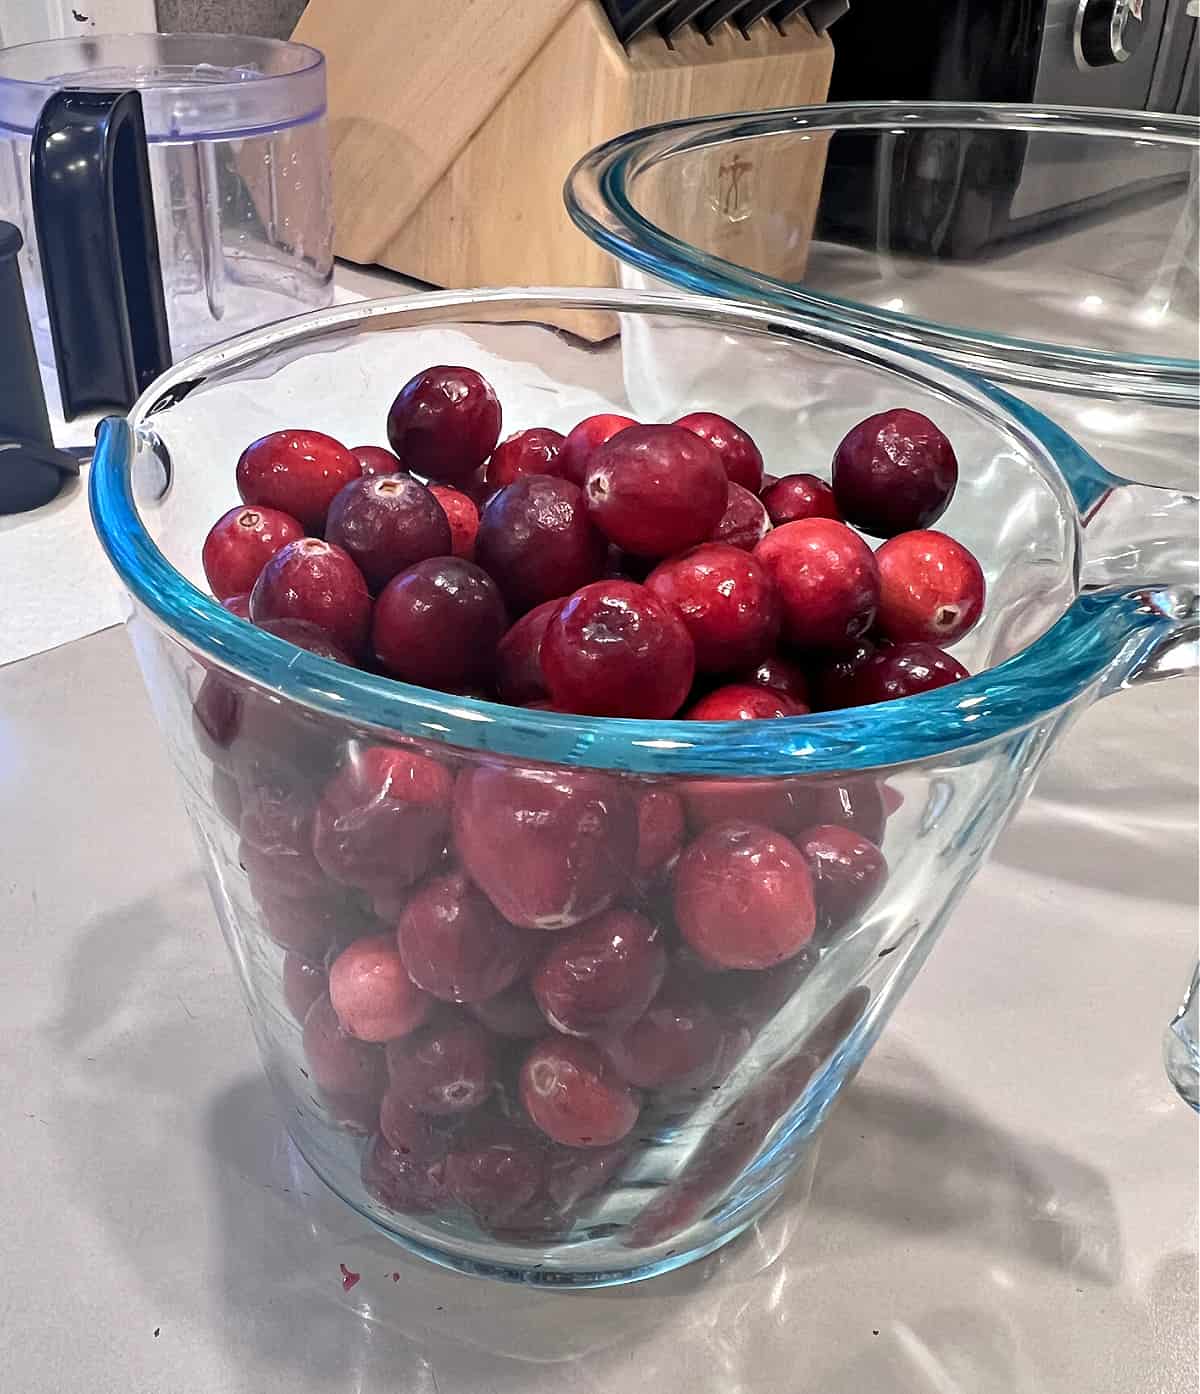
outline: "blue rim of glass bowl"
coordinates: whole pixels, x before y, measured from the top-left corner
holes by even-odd
[[[1044,718],[1098,683],[1116,660],[1157,641],[1172,624],[1133,591],[1082,594],[1046,633],[1004,663],[946,688],[870,707],[759,722],[654,721],[584,717],[524,710],[423,689],[315,657],[237,618],[181,575],[158,549],[139,516],[131,482],[137,430],[148,430],[156,408],[218,376],[300,349],[340,330],[358,330],[371,320],[468,323],[510,309],[513,319],[537,322],[542,312],[582,310],[660,315],[787,337],[878,366],[968,408],[1019,441],[1069,507],[1085,515],[1118,481],[1048,419],[1001,390],[917,352],[898,350],[819,323],[707,298],[617,291],[522,289],[436,293],[365,302],[310,313],[243,335],[183,360],[151,385],[126,417],[103,422],[89,480],[91,511],[100,541],[126,588],[161,626],[199,656],[331,717],[359,726],[522,759],[660,775],[775,776],[884,767],[934,757],[1011,734]]]
[[[615,258],[681,290],[766,304],[787,313],[814,315],[906,347],[925,347],[961,366],[1017,384],[1097,395],[1136,393],[1144,401],[1200,407],[1200,360],[1119,353],[1017,338],[921,318],[821,292],[760,273],[707,252],[665,231],[637,210],[629,194],[638,174],[684,152],[787,133],[818,134],[842,129],[912,131],[955,127],[1163,142],[1200,150],[1200,120],[1190,117],[1093,108],[1039,107],[1015,104],[902,103],[836,103],[667,122],[628,132],[593,149],[576,164],[565,181],[564,197],[570,217],[587,236]]]

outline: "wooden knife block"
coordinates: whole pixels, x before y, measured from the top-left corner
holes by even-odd
[[[615,284],[615,263],[572,225],[563,206],[562,185],[573,163],[592,146],[632,128],[662,120],[823,101],[834,57],[830,41],[798,16],[780,29],[762,20],[746,35],[726,25],[706,39],[689,29],[669,43],[647,32],[622,49],[596,0],[443,0],[434,6],[415,6],[407,0],[311,0],[294,36],[323,50],[327,58],[338,255],[359,263],[379,263],[440,286]],[[788,141],[755,157],[754,178],[770,181],[775,159],[779,177],[795,188],[795,223],[788,268],[757,245],[761,226],[738,205],[743,192],[718,151],[699,157],[693,193],[706,249],[775,274],[801,274],[823,169],[824,141],[813,141],[807,159]],[[675,232],[689,225],[675,193],[666,226]],[[652,205],[640,210],[658,222]]]

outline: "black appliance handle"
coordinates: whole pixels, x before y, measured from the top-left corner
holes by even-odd
[[[140,93],[63,88],[46,100],[33,133],[31,156],[32,203],[64,416],[67,421],[87,411],[129,408],[143,389],[171,363],[171,358]]]

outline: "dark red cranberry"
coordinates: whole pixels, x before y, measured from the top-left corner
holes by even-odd
[[[824,931],[831,932],[840,929],[864,909],[877,895],[887,877],[887,863],[875,843],[848,828],[834,824],[810,827],[796,840],[811,870],[818,922]]]
[[[578,486],[583,487],[589,462],[595,450],[614,435],[628,427],[637,424],[630,418],[615,414],[600,414],[586,418],[578,423],[568,434],[561,445],[558,460],[559,472]]]
[[[775,484],[779,482],[779,477],[770,473],[764,473],[762,485],[758,491],[760,498]]]
[[[795,662],[773,653],[755,666],[736,676],[737,681],[775,690],[783,695],[804,706],[811,707],[808,678],[805,669]]]
[[[729,684],[714,690],[698,700],[685,713],[686,719],[702,721],[725,721],[768,719],[804,715],[808,710],[807,706],[792,699],[774,689],[747,684]]]
[[[312,961],[322,961],[330,948],[339,947],[355,938],[380,930],[382,926],[358,906],[348,903],[344,894],[299,891],[293,884],[293,894],[288,894],[273,884],[254,884],[252,888],[259,908],[262,926],[269,938],[286,949]]]
[[[364,646],[371,618],[371,600],[365,581],[351,557],[339,547],[308,536],[284,546],[265,566],[251,592],[250,613],[254,622],[287,619],[305,620],[324,628],[336,643],[349,652],[357,655]]]
[[[502,1119],[481,1119],[454,1139],[444,1165],[445,1186],[451,1197],[470,1211],[482,1225],[488,1228],[506,1223],[534,1200],[543,1184],[545,1162],[543,1149],[529,1132]]]
[[[446,555],[451,551],[451,530],[447,515],[432,493],[409,475],[403,473],[356,480],[343,487],[330,505],[325,528],[326,541],[340,547],[354,560],[372,592],[380,590],[393,576],[416,562]]]
[[[740,427],[726,418],[710,412],[694,412],[678,419],[674,424],[689,430],[708,442],[717,451],[729,481],[755,493],[761,488],[763,476],[763,461],[760,451],[750,436]]]
[[[504,920],[486,897],[459,871],[427,881],[413,896],[399,918],[396,935],[401,956],[413,981],[437,998],[447,1002],[476,1003],[493,997],[513,984],[529,964],[531,953],[528,931],[519,930]]]
[[[682,781],[676,786],[685,808],[689,824],[699,831],[733,820],[761,823],[789,833],[816,821],[810,814],[807,801],[801,794],[806,781],[799,779],[757,779],[733,778],[729,779],[693,779]]]
[[[771,523],[776,526],[812,517],[821,517],[836,520],[841,518],[832,488],[817,476],[809,473],[801,473],[783,477],[762,492],[761,497]]]
[[[568,480],[544,475],[525,475],[498,492],[482,511],[476,542],[476,554],[479,564],[494,578],[512,613],[521,613],[549,599],[561,597],[597,579],[603,572],[608,549],[604,538],[590,522],[581,491]]]
[[[369,445],[351,447],[351,452],[359,463],[362,476],[367,478],[391,475],[403,471],[402,462],[389,450],[381,446]]]
[[[867,631],[874,620],[879,596],[879,573],[871,548],[849,528],[833,519],[811,518],[777,527],[762,540],[753,555],[775,583],[782,611],[784,636],[791,644],[804,649],[836,647],[852,641]]]
[[[458,690],[489,680],[494,670],[497,646],[509,623],[500,591],[490,576],[474,563],[450,556],[418,562],[392,579],[377,598],[370,640],[377,660],[389,675],[417,685],[445,690]]]
[[[415,376],[402,388],[388,412],[387,433],[391,447],[409,470],[434,481],[457,485],[468,479],[486,460],[498,441],[501,425],[501,407],[490,384],[471,368],[435,365]]]
[[[485,468],[484,476],[486,484],[495,489],[502,489],[524,475],[558,475],[562,473],[558,463],[560,451],[565,438],[560,432],[549,428],[535,427],[515,433],[496,446]]]
[[[334,1095],[377,1098],[385,1080],[384,1059],[381,1051],[346,1032],[341,1025],[328,995],[322,995],[311,1006],[304,1020],[303,1047],[312,1079],[320,1089]]]
[[[381,1134],[373,1139],[363,1154],[361,1173],[364,1187],[375,1200],[386,1208],[401,1214],[422,1214],[442,1208],[446,1201],[442,1178],[442,1159],[439,1151],[419,1154],[410,1149],[405,1151],[390,1147]]]
[[[298,619],[262,620],[257,627],[315,655],[348,666],[355,666],[354,659],[350,653],[336,641],[328,631],[314,622]]]
[[[780,629],[780,611],[774,585],[764,569],[744,550],[718,543],[707,543],[659,564],[646,580],[646,588],[681,618],[694,643],[696,669],[701,672],[725,672],[759,661],[772,650]]]
[[[700,957],[721,968],[764,969],[797,955],[811,939],[815,925],[812,879],[802,853],[788,838],[761,824],[727,822],[703,833],[682,852],[674,874],[674,902],[676,921],[685,940]]]
[[[344,484],[360,476],[361,468],[355,456],[334,438],[317,431],[300,429],[276,431],[255,441],[243,451],[236,468],[237,487],[242,500],[247,504],[277,509],[297,520],[309,534],[321,534],[329,504]]]
[[[474,560],[475,542],[479,524],[479,509],[474,500],[462,491],[445,485],[431,484],[429,490],[446,514],[451,529],[451,550],[454,556],[467,560]]]
[[[881,649],[859,670],[854,685],[854,705],[867,705],[909,696],[936,689],[968,677],[970,673],[960,662],[931,643],[911,642],[891,645]]]
[[[571,1147],[607,1147],[618,1142],[632,1130],[640,1110],[640,1097],[624,1083],[598,1048],[591,1042],[557,1036],[538,1042],[527,1056],[520,1072],[520,1098],[526,1112],[535,1125],[552,1140]]]
[[[726,510],[712,535],[712,541],[736,547],[751,553],[754,548],[771,529],[771,521],[760,499],[738,484],[730,483]]]
[[[497,650],[495,683],[500,701],[514,705],[524,705],[545,699],[547,695],[540,659],[541,645],[547,626],[560,608],[561,600],[555,598],[542,603],[521,617],[504,635]]]
[[[602,1048],[619,1075],[628,1083],[644,1090],[684,1084],[698,1086],[707,1083],[722,1053],[726,1030],[719,1016],[697,992],[668,986],[655,1000],[643,1016],[622,1033],[604,1042]]]
[[[631,1154],[629,1140],[607,1148],[591,1148],[583,1150],[552,1145],[547,1148],[545,1189],[547,1198],[561,1212],[566,1213],[600,1190],[614,1177]]]
[[[222,601],[222,607],[239,618],[246,621],[250,621],[249,604],[250,597],[248,592],[231,596]]]
[[[379,1119],[380,1133],[385,1142],[398,1153],[415,1161],[430,1161],[442,1150],[441,1140],[427,1116],[408,1103],[401,1094],[389,1087],[385,1092],[381,1103]]]
[[[338,954],[329,969],[329,996],[342,1028],[360,1040],[383,1043],[407,1034],[423,1024],[432,1009],[433,1000],[412,982],[405,969],[392,936],[384,933],[356,940]]]
[[[983,610],[986,586],[984,575],[976,557],[966,548],[943,533],[928,529],[902,533],[885,542],[875,554],[880,573],[880,599],[877,625],[880,632],[895,642],[924,641],[946,647],[964,636],[976,624]]]
[[[475,1109],[485,1102],[497,1083],[495,1052],[488,1034],[477,1022],[465,1019],[451,1019],[447,1021],[437,1021],[406,1037],[389,1043],[386,1050],[390,1094],[420,1112],[437,1116],[460,1114]]]
[[[629,910],[610,910],[565,934],[556,937],[532,978],[533,993],[548,1021],[555,1029],[573,1036],[593,1037],[621,1031],[642,1015],[658,991],[667,963],[658,927],[641,915]]]
[[[467,1011],[495,1035],[508,1039],[530,1039],[539,1037],[545,1033],[545,1020],[527,983],[518,983],[486,1001],[467,1004]]]
[[[682,847],[685,829],[683,807],[678,795],[668,788],[652,786],[639,791],[635,794],[638,824],[637,872],[643,877],[655,874],[670,866]]]
[[[223,602],[250,591],[266,563],[285,545],[305,536],[303,526],[292,516],[274,508],[243,506],[226,512],[208,533],[202,549],[202,562],[206,578],[214,595]]]
[[[599,772],[480,765],[461,774],[455,792],[454,843],[465,870],[509,922],[526,928],[562,929],[598,914],[624,891],[634,871],[637,843],[637,817],[630,792],[619,780]]]
[[[821,710],[836,710],[857,704],[856,687],[859,673],[877,653],[877,646],[871,640],[863,638],[850,645],[814,657],[812,672],[812,688],[816,706]]]
[[[631,582],[610,579],[586,586],[567,599],[547,627],[541,646],[542,667],[549,694],[556,706],[582,714],[654,718],[674,716],[690,690],[696,664],[693,641],[680,618],[644,587]]]
[[[719,455],[709,444],[689,430],[675,426],[632,426],[618,433],[595,451],[588,465],[584,493],[590,518],[613,544],[638,556],[664,558],[708,539],[724,515],[728,498],[728,481]]]
[[[840,780],[797,780],[795,804],[797,817],[803,816],[802,829],[815,825],[838,824],[878,844],[882,839],[888,816],[888,810],[880,783],[868,776],[842,776]],[[794,820],[782,829],[792,835],[797,830]]]
[[[839,443],[833,458],[833,489],[843,519],[875,536],[890,537],[909,530],[927,528],[945,511],[956,488],[959,467],[949,440],[929,418],[917,412],[898,407],[872,416],[857,424]]]
[[[315,807],[313,796],[306,784],[281,770],[255,766],[254,778],[238,778],[243,806],[240,828],[239,856],[255,892],[276,890],[284,894],[331,890],[311,847]]]
[[[282,989],[285,1005],[296,1020],[303,1023],[313,1003],[327,992],[328,976],[324,965],[290,951],[285,954],[282,969]]]

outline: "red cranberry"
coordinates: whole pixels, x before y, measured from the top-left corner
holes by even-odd
[[[307,620],[326,630],[338,645],[355,655],[363,649],[371,617],[371,600],[365,581],[351,557],[339,547],[320,540],[307,537],[285,545],[265,566],[251,592],[250,615],[257,624],[267,620],[294,619]]]
[[[362,1041],[385,1042],[407,1034],[425,1022],[434,1000],[419,989],[408,976],[391,935],[377,935],[354,941],[334,959],[329,972],[329,995],[336,1015],[344,1030]]]
[[[495,1053],[488,1035],[475,1021],[451,1020],[433,1024],[400,1040],[389,1042],[386,1051],[390,1094],[420,1112],[433,1115],[460,1114],[479,1107],[493,1091],[497,1081]]]
[[[456,485],[468,479],[485,461],[497,443],[501,425],[501,407],[491,386],[474,369],[436,365],[415,376],[402,388],[389,410],[387,425],[388,442],[407,468],[425,478]]]
[[[411,1149],[406,1152],[390,1147],[381,1134],[373,1139],[364,1153],[361,1171],[364,1187],[375,1200],[386,1208],[401,1214],[420,1214],[439,1209],[445,1202],[445,1193],[441,1178],[441,1158],[438,1154],[417,1156]]]
[[[378,591],[397,573],[419,561],[448,554],[451,549],[451,532],[448,517],[435,497],[413,477],[403,473],[356,480],[343,487],[330,505],[325,528],[326,541],[342,548],[355,562],[371,590]]]
[[[813,669],[813,689],[817,706],[822,710],[836,710],[856,705],[856,686],[860,672],[876,654],[878,648],[871,640],[863,638],[848,646],[828,652],[817,659]]]
[[[297,520],[308,533],[318,534],[322,531],[329,504],[344,484],[360,476],[361,468],[353,454],[333,438],[320,432],[300,429],[276,431],[255,441],[243,451],[236,468],[237,487],[242,500],[247,504],[277,509]]]
[[[691,431],[709,443],[717,452],[730,482],[739,485],[756,494],[762,486],[763,464],[761,453],[749,435],[733,422],[714,413],[694,412],[678,419],[674,424]]]
[[[632,875],[636,858],[637,820],[631,796],[617,779],[599,772],[480,765],[460,775],[455,794],[454,841],[465,870],[509,922],[526,928],[563,929],[601,912],[624,890]]]
[[[787,717],[805,714],[809,708],[774,689],[747,684],[728,684],[717,689],[698,700],[685,714],[687,719],[705,721],[755,720]]]
[[[751,669],[737,676],[736,681],[771,689],[806,707],[811,707],[807,673],[800,665],[775,653],[767,657]]]
[[[597,579],[603,573],[608,544],[590,522],[580,489],[567,480],[544,475],[526,475],[499,491],[483,509],[476,542],[476,554],[480,565],[494,578],[512,612],[521,613],[549,599],[561,597]]]
[[[569,598],[548,625],[541,646],[542,667],[551,700],[560,707],[587,715],[667,718],[675,714],[690,690],[695,666],[694,644],[683,622],[644,587],[628,581],[610,580],[587,585]]]
[[[323,627],[310,621],[298,619],[262,620],[257,627],[317,656],[349,666],[355,666],[353,657]]]
[[[638,826],[637,870],[640,875],[647,876],[661,871],[672,863],[682,847],[685,829],[683,807],[678,795],[667,788],[649,786],[636,794]]]
[[[379,1118],[380,1134],[391,1149],[415,1162],[431,1161],[441,1149],[441,1140],[427,1116],[405,1101],[401,1094],[389,1087],[382,1098]]]
[[[403,471],[402,462],[389,450],[383,447],[372,445],[351,447],[351,453],[359,463],[362,476],[368,478],[391,475]]]
[[[851,920],[875,898],[887,877],[887,863],[875,843],[848,828],[833,824],[811,827],[798,838],[798,844],[809,865],[813,880],[813,891],[819,924],[826,932],[838,930]]]
[[[882,840],[888,816],[888,811],[880,784],[868,776],[843,776],[840,781],[808,780],[799,781],[796,800],[797,813],[805,815],[802,827],[827,824],[838,824],[876,843]],[[791,835],[796,831],[796,825],[794,821],[784,829]]]
[[[545,699],[547,694],[541,666],[541,644],[547,627],[560,608],[562,601],[556,597],[537,606],[519,619],[504,635],[497,650],[496,671],[496,690],[501,701],[513,705],[523,705]]]
[[[202,548],[202,562],[205,575],[214,596],[222,602],[250,591],[266,563],[281,547],[304,536],[304,527],[290,515],[273,508],[243,506],[230,510],[222,516],[209,532]]]
[[[396,931],[400,954],[413,981],[434,996],[446,1002],[477,1003],[493,997],[514,983],[529,963],[531,950],[528,934],[506,922],[487,899],[460,871],[428,881],[417,891],[401,915]]]
[[[821,517],[836,520],[841,519],[832,488],[817,476],[809,473],[801,473],[783,477],[762,492],[761,498],[771,523],[776,526],[812,517]]]
[[[775,484],[779,482],[779,476],[769,473],[764,473],[762,485],[758,491],[760,498]]]
[[[489,575],[474,563],[446,556],[418,562],[392,579],[376,601],[371,637],[375,657],[389,675],[427,688],[456,689],[487,681],[493,672],[497,647],[509,623],[499,589]]]
[[[709,543],[659,564],[646,580],[646,588],[680,617],[691,636],[695,649],[696,669],[702,672],[723,672],[757,662],[771,650],[779,633],[780,615],[775,589],[765,570],[746,552],[723,544]]]
[[[724,515],[728,497],[728,482],[718,453],[696,434],[677,426],[630,426],[594,451],[588,466],[584,490],[590,519],[616,546],[641,557],[666,557],[708,539]]]
[[[712,535],[712,541],[736,547],[751,553],[754,548],[771,529],[771,521],[761,500],[740,485],[730,482],[726,510]]]
[[[328,975],[323,965],[289,951],[284,956],[282,971],[282,990],[285,1004],[294,1018],[302,1024],[314,1002],[327,993]]]
[[[598,1191],[613,1177],[630,1155],[630,1146],[627,1142],[606,1148],[591,1148],[584,1150],[554,1146],[548,1148],[545,1187],[547,1198],[560,1212],[567,1212]]]
[[[707,1082],[721,1055],[725,1034],[721,1019],[696,992],[678,989],[665,989],[642,1017],[621,1034],[603,1043],[604,1052],[622,1079],[638,1088],[653,1089],[684,1084],[696,1086]]]
[[[239,618],[246,621],[250,621],[249,604],[250,597],[248,592],[227,597],[222,603],[222,607]]]
[[[776,584],[782,611],[784,637],[795,646],[807,649],[838,646],[853,640],[865,632],[874,620],[879,596],[879,576],[875,558],[868,545],[849,528],[835,520],[812,518],[779,526],[765,537],[752,554]]]
[[[467,1010],[485,1027],[495,1035],[510,1039],[533,1039],[544,1034],[546,1022],[527,983],[518,983],[486,1001],[467,1004]]]
[[[680,782],[677,787],[685,808],[689,824],[696,830],[703,830],[728,821],[735,820],[763,823],[789,833],[815,821],[809,814],[807,803],[800,793],[805,781],[797,779],[734,779],[693,779]]]
[[[486,466],[484,476],[486,484],[494,489],[502,489],[523,475],[560,475],[561,470],[558,464],[559,454],[565,438],[560,432],[549,428],[536,427],[515,433],[497,445]]]
[[[762,824],[727,822],[703,833],[682,852],[674,877],[675,919],[686,942],[705,960],[722,968],[763,969],[797,955],[811,939],[815,925],[812,879],[801,851],[787,838]]]
[[[589,1041],[551,1036],[533,1047],[522,1066],[519,1085],[521,1102],[534,1124],[553,1140],[569,1147],[607,1147],[619,1141],[632,1130],[640,1110],[640,1097],[620,1079],[599,1049]]]
[[[833,488],[841,514],[850,523],[875,536],[890,537],[909,530],[929,527],[946,509],[957,485],[958,471],[957,459],[948,439],[928,417],[908,409],[892,409],[869,417],[854,427],[839,444],[833,457]]]
[[[274,942],[301,957],[315,961],[323,959],[330,949],[365,934],[379,931],[382,927],[374,918],[355,905],[348,904],[344,896],[318,892],[285,893],[276,886],[254,884],[252,888],[259,907],[263,929]]]
[[[508,1222],[535,1198],[542,1186],[544,1174],[544,1151],[526,1131],[504,1120],[485,1119],[470,1127],[453,1142],[444,1167],[445,1188],[453,1198],[472,1212],[482,1225],[489,1227]]]
[[[548,1021],[556,1029],[573,1036],[598,1036],[623,1030],[642,1015],[657,992],[666,968],[665,954],[657,927],[635,911],[611,910],[555,939],[532,980],[533,993]]]
[[[561,445],[558,460],[559,472],[578,486],[583,488],[589,462],[595,450],[613,436],[626,428],[637,424],[630,418],[615,414],[600,414],[586,418],[578,423],[568,434]]]
[[[255,893],[274,890],[287,894],[329,890],[324,872],[312,852],[312,835],[315,803],[309,790],[297,781],[275,771],[250,780],[238,780],[243,806],[240,828],[239,858],[246,869]]]
[[[975,624],[983,611],[986,585],[982,569],[973,554],[955,540],[937,531],[920,530],[901,533],[883,544],[875,554],[880,573],[880,600],[877,625],[881,633],[896,642],[925,641],[946,647],[964,636]]]
[[[385,1076],[383,1054],[373,1046],[347,1033],[342,1027],[328,995],[322,995],[311,1006],[304,1020],[303,1033],[303,1048],[313,1080],[321,1090],[339,1096],[376,1097],[381,1090]]]
[[[428,489],[442,508],[450,525],[451,537],[451,550],[454,556],[467,560],[474,560],[475,542],[479,524],[479,510],[472,498],[459,490],[445,485],[431,484]]]
[[[854,705],[867,705],[909,696],[939,688],[969,676],[968,670],[956,659],[931,643],[911,642],[891,645],[878,651],[859,671],[854,686]]]

